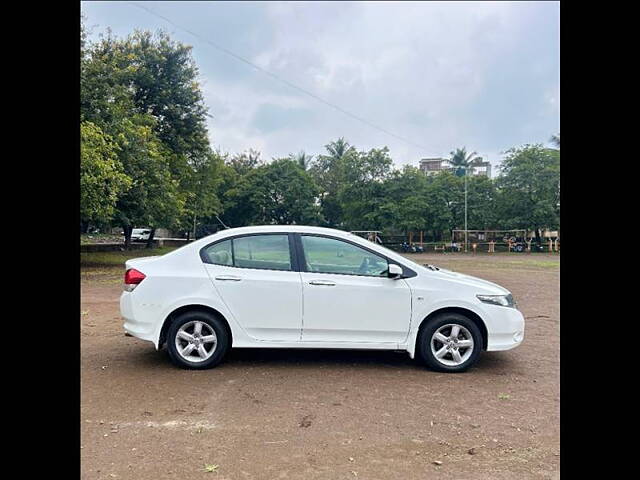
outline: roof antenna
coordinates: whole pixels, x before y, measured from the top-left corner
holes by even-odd
[[[225,229],[229,229],[231,227],[229,227],[222,222],[222,221],[217,214],[216,216],[215,214],[216,219],[222,224]]]

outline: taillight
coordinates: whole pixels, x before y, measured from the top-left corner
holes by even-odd
[[[142,282],[146,277],[143,273],[137,270],[132,268],[133,269],[129,269],[125,272],[124,281],[124,289],[129,292],[133,291],[138,284]]]

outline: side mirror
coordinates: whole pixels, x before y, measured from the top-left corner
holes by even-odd
[[[403,272],[403,270],[399,265],[395,264],[389,264],[388,269],[388,276],[389,278],[398,279],[402,278]]]

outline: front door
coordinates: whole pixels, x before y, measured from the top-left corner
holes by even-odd
[[[300,238],[304,255],[301,274],[304,300],[302,341],[323,342],[386,343],[402,342],[406,339],[410,325],[411,307],[411,291],[404,279],[396,280],[387,277],[388,263],[385,258],[353,244],[336,238],[303,234]]]
[[[300,341],[302,317],[302,286],[299,272],[294,271],[289,240],[289,234],[284,234],[265,234],[241,236],[221,241],[210,246],[204,251],[206,259],[205,267],[216,289],[237,321],[250,336],[258,340],[279,341]]]

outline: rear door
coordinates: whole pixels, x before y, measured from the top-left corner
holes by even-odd
[[[411,310],[411,291],[405,280],[395,280],[388,277],[388,262],[386,258],[349,242],[332,237],[303,234],[299,236],[302,249],[301,270],[304,304],[302,341],[323,342],[384,343],[403,342],[407,336],[410,324]]]
[[[203,261],[214,286],[235,318],[249,335],[257,340],[280,341],[300,341],[302,318],[302,286],[299,272],[295,271],[295,256],[291,247],[292,241],[288,233],[276,234],[269,233],[233,237],[205,247],[202,252]]]

